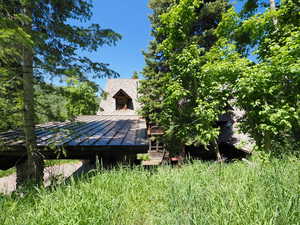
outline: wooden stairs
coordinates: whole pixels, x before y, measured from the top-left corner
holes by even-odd
[[[149,160],[146,160],[142,161],[142,165],[145,166],[154,166],[161,165],[167,154],[165,150],[165,149],[164,145],[155,138],[154,140],[150,136],[149,148],[148,152],[149,158]]]

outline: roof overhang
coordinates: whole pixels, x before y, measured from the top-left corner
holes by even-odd
[[[133,99],[122,89],[121,89],[112,97],[115,98],[121,95],[126,96],[128,98]]]
[[[138,116],[122,116],[113,115],[109,116],[82,116],[77,118],[75,122],[67,121],[65,122],[49,123],[37,126],[35,131],[37,138],[37,147],[41,150],[42,154],[49,158],[54,157],[59,149],[62,149],[71,158],[75,156],[81,158],[93,154],[101,152],[116,152],[116,154],[125,153],[137,153],[146,152],[148,148],[148,141],[146,133],[146,123],[144,119]],[[4,133],[0,133],[0,142],[3,144],[0,147],[0,158],[3,156],[21,156],[26,155],[25,143],[24,136],[21,131],[12,131]]]

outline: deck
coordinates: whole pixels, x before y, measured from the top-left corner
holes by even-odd
[[[59,154],[61,158],[84,158],[97,153],[104,152],[142,153],[148,151],[148,142],[146,132],[146,123],[144,119],[138,116],[128,116],[124,115],[120,116],[112,115],[114,116],[83,116],[79,117],[74,121],[48,123],[36,126],[37,146],[45,157],[46,158],[57,158]],[[21,131],[12,131],[4,133],[0,133],[0,158],[7,157],[16,157],[26,154],[24,136]]]

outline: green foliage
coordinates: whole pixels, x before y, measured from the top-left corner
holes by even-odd
[[[95,112],[94,95],[96,85],[89,81],[91,77],[95,78],[116,76],[119,74],[108,68],[107,64],[93,61],[88,58],[81,55],[78,50],[89,51],[96,51],[100,47],[104,45],[113,45],[122,37],[110,29],[104,29],[97,24],[85,25],[92,15],[92,6],[91,1],[87,0],[56,1],[54,0],[27,0],[23,1],[13,0],[11,1],[0,1],[0,122],[0,130],[15,129],[23,126],[23,82],[22,78],[23,72],[22,64],[23,60],[23,52],[25,48],[31,48],[35,54],[33,58],[32,66],[34,75],[35,91],[36,123],[45,122],[51,120],[62,120],[66,119],[68,115],[73,116],[90,112]],[[82,83],[73,88],[69,88],[69,93],[67,97],[60,91],[45,83],[48,77],[59,76],[62,80],[69,77],[74,77]],[[69,101],[68,106],[69,114],[60,106],[64,106],[66,101]],[[86,93],[74,90],[79,87],[88,91]],[[75,102],[77,98],[81,105],[76,108]],[[31,18],[25,15],[25,11],[30,12]],[[28,23],[32,29],[25,29]],[[76,92],[85,95],[81,97],[77,95]],[[84,106],[82,99],[88,100]],[[73,21],[72,25],[69,21]]]
[[[64,86],[58,87],[43,83],[35,86],[35,94],[36,122],[39,124],[51,121],[64,121],[80,115],[95,115],[98,108],[99,102],[97,98],[97,88],[93,83],[76,81],[74,82],[69,82],[69,86]],[[23,121],[21,111],[22,106],[21,99],[20,93],[16,92],[15,95],[11,94],[6,98],[0,98],[0,106],[2,106],[1,111],[0,130],[16,129],[22,126]],[[16,101],[16,103],[12,105],[12,101]],[[16,95],[15,100],[12,99]]]
[[[300,33],[299,24],[300,16],[294,10],[300,5],[289,0],[287,1],[282,1],[280,8],[275,13],[271,11],[267,11],[260,16],[251,18],[242,23],[250,29],[254,29],[259,23],[265,32],[260,32],[258,36],[260,43],[257,49],[256,53],[260,59],[258,63],[247,67],[240,77],[236,85],[237,105],[246,111],[242,126],[243,130],[249,132],[256,141],[257,145],[264,150],[273,152],[275,154],[291,151],[295,152],[299,152],[299,136],[300,126],[299,119],[300,107],[299,103],[300,97],[299,81],[300,65]],[[272,23],[274,16],[279,21],[275,27]]]
[[[299,152],[300,145],[299,102],[300,98],[299,67],[300,41],[299,30],[300,24],[299,5],[298,1],[290,0],[282,1],[276,10],[273,6],[264,5],[263,1],[248,1],[240,15],[224,1],[211,1],[207,3],[190,0],[173,1],[161,11],[164,1],[153,1],[157,9],[152,16],[153,30],[155,41],[150,43],[149,53],[145,54],[147,65],[144,70],[144,75],[146,79],[141,85],[141,102],[145,104],[141,112],[151,122],[162,126],[166,132],[165,139],[174,146],[189,145],[208,145],[218,137],[219,131],[215,123],[230,105],[242,109],[245,114],[241,122],[242,131],[249,134],[253,138],[260,149],[267,151],[271,151],[276,154],[289,151]],[[258,6],[267,8],[258,13],[254,13]],[[256,56],[255,62],[248,59],[249,53]]]
[[[23,106],[21,99],[22,93],[18,90],[22,88],[22,82],[20,78],[20,72],[21,66],[20,61],[23,49],[19,46],[32,46],[33,43],[29,36],[19,24],[29,21],[30,19],[18,11],[12,10],[17,4],[17,1],[10,1],[9,5],[6,1],[0,1],[0,131],[5,130],[18,128],[22,123],[21,111]]]
[[[14,88],[10,89],[9,85],[13,82],[7,82],[5,86],[0,87],[0,131],[6,131],[10,129],[15,129],[21,126],[23,122],[23,119],[21,113],[22,105],[20,93],[16,92],[14,92]]]
[[[294,1],[286,0],[288,1],[282,1],[280,6],[276,11],[272,10],[267,10],[263,13],[252,16],[246,19],[241,18],[232,10],[223,16],[223,19],[217,30],[218,35],[226,40],[223,44],[224,48],[230,45],[243,45],[248,48],[255,47],[252,51],[257,57],[258,63],[249,63],[249,61],[236,58],[232,63],[231,67],[236,71],[236,81],[232,83],[235,99],[235,105],[245,111],[245,113],[241,127],[243,131],[251,135],[260,149],[276,154],[287,154],[291,152],[299,155],[299,133],[300,129],[299,116],[299,85],[300,87],[299,78],[300,34],[299,25],[300,17],[297,11],[299,4]],[[235,38],[245,34],[249,35],[249,41]],[[228,56],[223,59],[227,60]]]
[[[245,111],[245,113],[241,127],[243,131],[251,135],[260,149],[277,154],[292,152],[299,154],[299,91],[299,65],[300,41],[299,24],[300,18],[297,10],[300,6],[294,1],[286,0],[288,1],[282,1],[280,7],[276,11],[272,10],[267,10],[263,13],[244,19],[232,10],[230,10],[223,16],[223,20],[219,25],[217,32],[220,38],[224,39],[223,48],[228,48],[229,45],[234,46],[239,45],[252,50],[252,53],[257,56],[257,63],[251,63],[245,58],[236,58],[232,61],[231,68],[236,71],[236,80],[232,82],[235,99],[234,104]],[[249,39],[241,39],[237,38],[246,34]],[[234,55],[241,50],[236,47],[233,52]],[[228,60],[228,54],[224,59],[224,61]]]
[[[92,6],[91,1],[85,0],[59,1],[37,0],[28,0],[27,5],[33,13],[32,24],[34,28],[30,34],[34,42],[33,50],[37,53],[34,61],[35,67],[35,76],[42,76],[46,72],[50,75],[56,75],[70,77],[78,77],[82,80],[86,80],[88,74],[93,73],[93,77],[114,76],[119,75],[108,68],[106,63],[94,62],[88,58],[81,55],[77,50],[95,51],[103,45],[113,45],[122,37],[110,29],[102,29],[99,24],[93,24],[86,26],[70,24],[70,20],[82,22],[86,22],[92,17]]]
[[[0,178],[8,176],[15,173],[16,171],[16,169],[15,168],[11,168],[7,170],[0,170]]]
[[[158,49],[158,44],[162,42],[166,38],[156,31],[163,26],[163,25],[160,19],[160,15],[168,11],[169,7],[176,3],[172,0],[150,0],[149,3],[149,7],[153,10],[153,14],[149,16],[149,18],[152,24],[152,29],[151,34],[156,38],[150,42],[147,52],[143,52],[145,59],[146,65],[143,70],[143,75],[146,80],[141,80],[141,84],[139,90],[141,94],[139,101],[144,105],[140,113],[150,122],[158,125],[160,119],[159,114],[161,110],[162,106],[162,101],[164,94],[163,84],[164,86],[164,75],[168,70],[168,64],[164,56],[163,52]]]
[[[163,11],[158,15],[154,21],[153,28],[157,43],[150,43],[150,50],[152,46],[158,55],[162,55],[161,59],[157,63],[153,63],[153,59],[146,55],[146,61],[148,65],[144,70],[144,74],[146,81],[142,84],[141,89],[142,94],[141,101],[145,103],[143,110],[143,114],[147,116],[152,123],[156,123],[164,128],[165,132],[165,140],[169,145],[169,150],[178,151],[176,148],[182,148],[182,145],[198,145],[202,144],[207,146],[217,138],[219,131],[215,124],[216,121],[223,112],[226,105],[229,89],[226,85],[227,80],[232,79],[223,75],[219,71],[213,74],[211,72],[206,64],[212,65],[217,60],[222,58],[224,53],[215,50],[206,55],[214,45],[218,39],[214,31],[222,18],[222,14],[229,8],[227,1],[211,1],[204,3],[202,1],[186,0],[181,1],[173,2]]]
[[[139,79],[138,71],[137,73],[135,70],[131,78],[134,79]]]
[[[48,83],[40,83],[39,85],[35,85],[35,95],[36,123],[40,124],[52,121],[64,121],[80,115],[94,115],[98,108],[99,102],[96,95],[98,90],[94,83],[73,81],[75,82],[69,82],[69,86],[63,86],[59,87],[47,84]],[[16,129],[21,127],[23,122],[22,111],[21,93],[17,91],[12,93],[12,89],[6,92],[2,91],[2,95],[6,94],[7,96],[3,96],[0,100],[1,111],[0,130],[6,131],[9,129]],[[5,85],[10,84],[7,81]]]
[[[290,160],[272,160],[264,163],[255,161],[250,164],[239,162],[228,164],[216,164],[196,162],[178,168],[160,167],[156,172],[137,168],[133,169],[124,168],[108,171],[102,171],[93,176],[50,189],[39,190],[35,193],[30,193],[23,197],[13,196],[0,196],[0,221],[1,225],[38,224],[121,224],[125,225],[140,224],[154,225],[197,224],[210,224],[215,225],[228,224],[232,225],[251,224],[259,225],[268,224],[298,224],[300,219],[299,209],[300,205],[299,196],[300,189],[299,162]]]
[[[144,153],[146,154],[137,154],[137,159],[140,160],[145,161],[146,160],[150,160],[150,157],[148,153]]]
[[[0,3],[0,72],[2,76],[7,74],[7,73],[12,71],[18,68],[14,68],[11,66],[19,61],[22,54],[23,49],[19,46],[32,46],[33,43],[30,36],[20,25],[31,20],[20,11],[13,9],[22,3],[17,1],[13,0],[8,3],[8,2],[1,0]]]
[[[80,82],[77,80],[71,79],[67,81],[69,86],[65,87],[65,91],[67,98],[66,107],[68,118],[73,118],[80,115],[95,115],[98,109],[97,95],[96,95],[98,90],[96,86],[89,82]]]
[[[63,90],[64,87],[58,87],[44,83],[43,85],[37,85],[36,84],[35,89],[36,107],[35,105],[36,112],[36,116],[37,116],[36,120],[38,124],[45,123],[51,121],[63,121],[67,119],[68,119],[68,117],[66,107],[67,98]]]

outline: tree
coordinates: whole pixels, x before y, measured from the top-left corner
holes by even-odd
[[[141,84],[139,90],[141,94],[139,100],[143,106],[141,113],[146,118],[149,123],[155,124],[159,124],[159,114],[162,106],[161,101],[164,95],[163,84],[164,74],[169,70],[167,62],[163,52],[157,47],[166,37],[157,31],[163,27],[160,17],[162,14],[167,12],[170,7],[174,4],[174,0],[150,0],[149,3],[149,7],[153,10],[153,14],[149,16],[152,26],[151,35],[155,38],[149,44],[147,52],[143,52],[145,59],[146,66],[144,68],[142,73],[146,80],[141,80]]]
[[[23,43],[19,46],[22,51],[21,60],[22,70],[17,72],[22,75],[23,82],[24,124],[24,130],[26,142],[27,156],[27,162],[24,175],[25,176],[18,181],[29,180],[39,183],[42,178],[42,157],[37,148],[35,138],[34,130],[35,124],[34,93],[33,84],[37,82],[42,82],[46,75],[50,76],[75,77],[81,81],[88,81],[87,74],[94,73],[93,77],[114,76],[118,74],[108,68],[106,64],[92,61],[88,58],[78,55],[78,49],[90,51],[96,51],[99,46],[106,44],[110,45],[114,44],[120,39],[120,35],[109,29],[103,29],[97,24],[93,24],[88,27],[73,24],[69,22],[76,20],[82,22],[87,22],[91,17],[91,12],[92,4],[87,0],[69,0],[65,1],[47,0],[29,0],[21,1],[15,0],[5,4],[1,4],[4,11],[20,13],[23,17],[27,19],[17,24],[17,28],[22,29],[29,38],[31,45],[24,45]]]
[[[288,152],[299,153],[299,132],[300,130],[299,119],[299,60],[300,47],[299,42],[299,32],[300,18],[298,13],[300,6],[297,1],[289,0],[282,2],[275,11],[272,5],[263,12],[253,15],[248,16],[246,19],[232,10],[225,14],[221,23],[218,28],[218,34],[224,41],[222,45],[223,50],[234,45],[232,55],[238,54],[238,49],[236,46],[241,44],[250,50],[256,57],[254,63],[247,59],[245,55],[234,59],[231,65],[232,71],[236,71],[236,75],[232,90],[235,97],[235,105],[246,112],[240,125],[243,131],[250,134],[255,141],[258,148],[271,154],[280,154]],[[246,33],[249,37],[249,41],[235,38],[244,36]],[[225,55],[223,61],[229,60],[230,55]]]
[[[296,152],[300,145],[299,140],[300,127],[299,122],[299,64],[299,2],[292,0],[285,0],[275,6],[274,1],[267,5],[264,12],[254,13],[260,1],[248,1],[246,6],[240,14],[236,13],[233,8],[228,8],[227,2],[213,1],[203,3],[199,1],[183,0],[172,3],[165,12],[156,17],[154,28],[156,37],[155,41],[151,43],[152,55],[146,55],[147,67],[143,70],[146,80],[142,86],[144,88],[141,100],[146,103],[143,109],[144,116],[148,113],[150,119],[164,128],[166,132],[165,137],[169,143],[175,143],[171,148],[184,145],[208,145],[216,142],[219,132],[215,122],[221,114],[225,113],[229,105],[237,107],[245,111],[241,126],[242,130],[253,137],[258,147],[266,151],[276,153],[284,151],[288,148]],[[248,59],[249,52],[254,53],[256,58],[254,62]]]
[[[159,63],[163,62],[165,66],[160,67],[163,71],[155,70],[159,64],[152,60],[148,62],[148,67],[145,68],[147,80],[144,85],[148,90],[152,88],[159,89],[148,93],[157,93],[153,99],[149,94],[143,95],[142,100],[148,103],[142,110],[150,112],[156,123],[163,127],[165,131],[165,139],[172,150],[181,151],[184,145],[202,145],[207,146],[214,143],[217,150],[216,139],[219,133],[216,124],[217,119],[224,111],[228,94],[224,79],[220,81],[220,76],[213,77],[204,70],[206,64],[214,60],[212,54],[207,54],[218,40],[214,32],[222,18],[222,14],[229,8],[229,4],[225,1],[207,1],[203,3],[202,1],[183,0],[172,3],[165,12],[158,16],[158,20],[154,26],[157,37],[162,38],[157,42],[152,44],[162,58]],[[154,87],[150,85],[158,84]],[[156,24],[160,24],[157,28]]]
[[[139,77],[138,72],[134,71],[132,77],[132,79],[139,79]]]
[[[68,119],[67,111],[66,106],[68,99],[65,92],[65,86],[56,86],[52,84],[45,83],[41,83],[39,84],[34,86],[35,96],[36,123],[40,124],[45,123],[52,121],[64,121]]]
[[[68,116],[68,118],[74,118],[80,115],[92,115],[96,114],[97,111],[99,106],[97,100],[97,96],[98,88],[92,83],[87,81],[85,82],[80,82],[77,80],[71,79],[69,80],[68,81],[68,86],[64,88],[66,96],[67,96],[66,108]]]
[[[22,53],[22,48],[19,46],[31,46],[32,42],[29,36],[19,24],[24,23],[29,20],[29,19],[20,12],[13,10],[16,4],[16,1],[11,1],[8,6],[7,2],[0,1],[0,112],[0,130],[14,129],[20,125],[22,104],[20,90],[22,86],[21,75],[21,64],[20,64]]]
[[[298,12],[300,8],[298,1],[286,0],[281,3],[276,11],[272,7],[261,15],[251,17],[245,21],[243,21],[243,25],[253,29],[259,27],[261,32],[256,33],[256,39],[260,40],[256,52],[258,58],[258,62],[248,67],[246,71],[242,74],[237,84],[238,99],[237,104],[246,111],[243,126],[244,131],[248,131],[256,141],[259,148],[273,154],[281,154],[289,151],[296,152],[299,147],[299,134],[300,130],[299,117],[300,113],[299,102],[300,98],[299,87],[299,74],[300,32],[299,28],[300,24],[300,17]]]
[[[71,120],[81,115],[95,115],[99,105],[99,100],[97,95],[98,89],[97,85],[93,82],[87,81],[81,82],[74,78],[70,78],[66,80],[67,86],[57,86],[49,84],[43,84],[35,85],[35,96],[36,100],[35,103],[37,118],[38,123],[43,123],[51,121],[64,121],[67,119]]]

